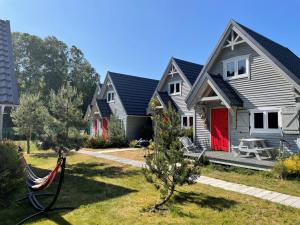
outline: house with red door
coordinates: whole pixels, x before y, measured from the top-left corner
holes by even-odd
[[[281,45],[235,21],[231,19],[204,67],[201,71],[186,99],[187,108],[196,111],[195,118],[195,129],[194,136],[197,143],[203,147],[214,150],[231,151],[231,145],[238,145],[242,138],[263,138],[271,146],[278,147],[281,139],[285,139],[289,144],[291,150],[300,151],[299,119],[300,103],[300,59],[289,49]]]
[[[185,129],[189,128],[194,131],[195,127],[195,111],[192,109],[188,109],[185,100],[200,72],[204,65],[197,64],[185,60],[179,59],[172,57],[169,62],[166,68],[152,97],[153,98],[157,98],[159,105],[158,107],[164,108],[168,107],[169,103],[177,110],[181,117],[181,127]],[[150,108],[148,110],[150,113]]]
[[[123,128],[127,139],[130,140],[142,138],[146,138],[145,136],[147,132],[151,132],[152,124],[150,116],[147,113],[147,109],[148,103],[153,94],[159,81],[151,79],[135,76],[112,72],[108,72],[103,84],[96,89],[95,93],[95,97],[87,110],[85,118],[90,124],[90,135],[95,136],[101,136],[105,139],[107,139],[109,121],[111,116],[113,115],[119,119]]]

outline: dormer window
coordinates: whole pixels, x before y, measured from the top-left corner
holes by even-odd
[[[249,55],[245,56],[242,56],[236,57],[226,60],[223,61],[223,73],[224,79],[228,80],[233,79],[248,77],[249,77]]]
[[[169,85],[169,95],[180,95],[181,93],[181,82],[179,81],[175,81],[177,82],[170,82]]]
[[[107,91],[107,102],[110,103],[114,102],[114,92],[113,91],[109,91],[108,93]]]

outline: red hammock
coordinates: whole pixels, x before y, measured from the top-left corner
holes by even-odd
[[[26,178],[26,183],[28,188],[33,191],[38,191],[46,189],[51,183],[52,183],[61,167],[62,161],[61,159],[59,160],[56,166],[49,174],[44,177],[41,178],[36,175],[35,174],[32,170],[29,164],[28,165],[24,157],[23,153],[22,152],[20,155],[21,164],[22,163],[24,167],[24,171]]]

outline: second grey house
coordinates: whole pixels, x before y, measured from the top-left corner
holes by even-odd
[[[147,129],[152,126],[151,117],[146,113],[148,104],[159,81],[151,79],[135,76],[111,72],[108,72],[104,82],[100,89],[100,93],[97,92],[97,96],[91,107],[89,112],[91,124],[91,135],[97,135],[102,136],[105,140],[107,137],[107,131],[109,120],[112,115],[116,116],[121,122],[128,140],[138,139],[142,137],[143,130]]]
[[[161,78],[153,96],[153,98],[157,98],[162,108],[168,107],[168,104],[171,103],[181,116],[181,128],[190,128],[195,129],[195,111],[192,109],[188,109],[185,100],[199,74],[203,67],[202,65],[171,57],[166,69]]]
[[[196,110],[196,140],[199,144],[208,146],[213,150],[231,151],[231,145],[238,145],[241,138],[263,138],[271,146],[278,147],[281,138],[288,140],[291,150],[300,151],[299,121],[300,99],[300,59],[287,48],[236,22],[232,20],[228,25],[189,94],[187,100],[188,107]]]

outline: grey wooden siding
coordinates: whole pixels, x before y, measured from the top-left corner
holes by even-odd
[[[282,108],[296,105],[295,100],[295,94],[293,90],[293,86],[289,83],[287,79],[263,57],[259,55],[248,45],[245,43],[234,47],[236,48],[232,52],[230,48],[223,49],[209,72],[223,75],[223,65],[222,60],[230,59],[230,58],[249,54],[250,66],[250,79],[246,78],[237,79],[228,81],[242,99],[244,103],[244,107],[246,110],[255,108],[272,106]],[[299,135],[286,135],[282,136],[282,134],[251,134],[245,129],[239,129],[236,125],[240,123],[239,118],[245,119],[246,118],[237,116],[237,124],[233,122],[236,121],[236,115],[230,115],[230,121],[232,121],[230,127],[231,134],[230,135],[230,145],[238,145],[240,138],[257,137],[266,139],[268,144],[275,147],[279,146],[279,142],[281,138],[285,138],[291,146],[291,149],[298,152],[300,149],[299,143],[297,146],[297,141],[299,142]],[[207,136],[207,131],[203,131],[198,121],[197,126],[197,137]],[[201,130],[204,134],[198,134]]]
[[[115,90],[114,90],[112,85],[111,85],[107,87],[104,93],[103,98],[107,99],[107,92],[110,91],[114,91],[114,101],[113,103],[109,103],[109,105],[111,109],[113,115],[114,115],[122,121],[125,129],[125,132],[127,132],[126,129],[127,125],[127,121],[126,117],[127,115],[124,108],[123,107],[119,97]]]
[[[271,106],[295,106],[295,98],[293,88],[291,84],[287,80],[278,70],[274,68],[269,64],[265,58],[259,55],[247,44],[243,43],[244,44],[237,45],[233,51],[229,48],[223,49],[217,60],[215,64],[210,71],[211,73],[223,75],[223,65],[222,60],[230,59],[230,58],[238,56],[246,55],[250,54],[250,80],[246,78],[237,79],[228,81],[241,97],[244,103],[244,107],[248,109],[253,108]]]
[[[127,131],[126,136],[129,141],[135,139],[140,139],[141,137],[141,131],[145,125],[152,125],[150,117],[144,117],[132,116],[128,116],[127,119]]]
[[[180,81],[181,83],[181,95],[178,95],[170,96],[178,107],[181,114],[182,114],[185,112],[194,112],[189,110],[188,111],[187,106],[185,100],[190,90],[190,88],[188,84],[183,80],[179,74],[176,74],[172,76],[171,75],[167,78],[161,90],[161,91],[165,91],[168,92],[169,84],[169,82]]]
[[[194,114],[196,114],[195,121],[196,125],[195,132],[196,141],[195,139],[196,144],[201,146],[202,147],[210,147],[210,138],[209,123],[207,128],[206,129],[204,121],[199,117],[201,116],[197,113]],[[209,116],[208,114],[208,118],[209,120]]]

